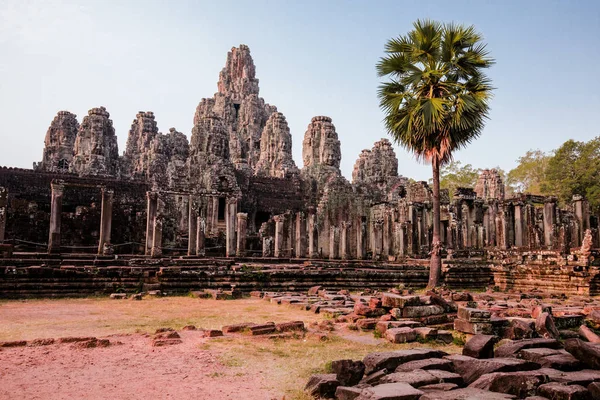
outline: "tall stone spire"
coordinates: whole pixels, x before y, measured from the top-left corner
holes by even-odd
[[[287,122],[283,114],[279,112],[274,112],[268,120],[262,133],[260,145],[260,157],[255,170],[255,174],[261,176],[270,176],[280,178],[284,178],[300,173],[294,162],[292,156],[292,139]]]
[[[124,156],[124,173],[131,176],[136,177],[145,176],[148,172],[149,161],[148,157],[151,145],[154,139],[158,134],[158,129],[153,112],[149,112],[139,111],[132,123],[129,133]]]
[[[119,159],[117,139],[112,121],[109,114],[103,106],[98,108],[92,108],[84,118],[78,131],[74,146],[74,155],[71,167],[71,171],[82,176],[88,175],[107,176],[113,176],[117,175],[119,168]]]
[[[222,94],[234,101],[241,101],[246,97],[250,95],[258,95],[259,91],[258,80],[255,76],[256,72],[255,66],[248,46],[242,44],[237,48],[233,47],[227,56],[226,65],[219,74],[218,91]]]
[[[44,142],[44,150],[42,160],[38,167],[40,170],[51,172],[67,172],[73,159],[73,154],[75,141],[79,127],[76,115],[66,111],[59,111],[48,128]]]

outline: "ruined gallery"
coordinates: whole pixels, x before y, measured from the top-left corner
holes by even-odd
[[[132,122],[124,152],[120,155],[109,111],[104,107],[91,108],[81,121],[69,111],[59,111],[46,132],[42,157],[31,169],[0,168],[0,297],[98,294],[135,288],[142,284],[174,292],[202,289],[229,289],[231,284],[244,291],[256,289],[304,289],[319,283],[341,288],[385,287],[403,283],[419,289],[427,284],[427,262],[432,236],[432,191],[426,182],[417,182],[398,174],[398,161],[390,142],[383,138],[358,155],[350,182],[340,173],[340,135],[328,116],[315,116],[309,122],[302,140],[302,168],[292,158],[292,138],[285,116],[261,97],[249,47],[241,45],[227,53],[227,61],[219,76],[217,94],[198,103],[190,139],[174,128],[161,134],[152,111],[139,111]],[[454,193],[442,192],[441,234],[444,260],[443,282],[450,287],[516,289],[592,295],[600,294],[600,276],[593,260],[599,239],[597,218],[591,214],[586,199],[577,196],[564,209],[557,206],[557,198],[527,195],[506,199],[501,176],[493,169],[482,171],[475,188],[460,188]],[[263,267],[254,272],[240,270],[240,263],[259,262]]]

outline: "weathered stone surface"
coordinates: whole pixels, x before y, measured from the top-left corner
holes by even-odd
[[[393,343],[404,343],[416,341],[417,335],[413,328],[405,327],[395,328],[387,329],[385,333],[386,339]]]
[[[434,384],[422,386],[418,389],[426,393],[444,391],[448,391],[453,390],[458,388],[458,385],[451,383],[437,383],[439,384]]]
[[[413,318],[426,317],[434,315],[439,315],[444,313],[444,308],[440,306],[436,305],[424,305],[422,306],[407,306],[403,308],[402,314],[404,318]]]
[[[392,293],[384,293],[382,296],[382,306],[392,308],[403,308],[407,306],[416,306],[420,305],[420,300],[419,296],[403,296]]]
[[[289,178],[290,176],[299,174],[299,170],[296,166],[292,157],[292,140],[286,120],[282,113],[273,112],[267,121],[261,136],[260,145],[260,155],[254,173],[260,176],[270,176],[278,178]]]
[[[363,388],[357,387],[341,386],[336,387],[335,398],[338,400],[353,400],[360,396],[363,390]]]
[[[530,339],[514,341],[509,343],[503,344],[496,348],[494,352],[496,357],[510,357],[516,355],[520,351],[524,349],[541,348],[545,347],[552,349],[557,349],[561,347],[560,343],[554,339],[535,338],[537,339]]]
[[[337,388],[340,384],[337,380],[335,374],[316,374],[311,376],[311,377],[306,385],[304,390],[313,396],[318,397],[330,398],[334,396]]]
[[[342,386],[353,386],[358,384],[364,376],[365,366],[362,361],[356,361],[345,359],[347,360],[338,360],[332,361],[331,368],[332,366],[332,372],[336,374],[337,379]]]
[[[592,399],[600,399],[600,382],[593,382],[588,385],[587,388]]]
[[[496,169],[484,169],[480,174],[474,189],[478,197],[484,199],[491,199],[504,200],[505,196],[505,188],[504,183],[500,174]]]
[[[397,372],[387,375],[381,379],[381,383],[389,383],[402,382],[407,383],[414,387],[418,388],[418,387],[431,384],[440,383],[441,380],[432,374],[428,371],[417,369],[419,370],[415,370],[407,372]]]
[[[38,167],[41,170],[49,172],[68,172],[73,156],[75,140],[79,129],[79,124],[75,115],[67,111],[59,111],[55,117],[47,131],[44,142],[44,149],[42,159]]]
[[[104,107],[99,107],[88,110],[88,115],[84,117],[82,123],[79,127],[74,145],[74,154],[72,162],[69,170],[82,176],[114,176],[118,174],[119,170],[119,157],[117,139],[110,116]]]
[[[579,339],[568,339],[565,343],[565,349],[570,353],[583,364],[590,368],[596,369],[600,369],[600,345],[597,345],[584,342]]]
[[[589,391],[585,387],[577,385],[564,385],[556,382],[552,382],[540,386],[538,389],[538,394],[546,397],[551,399],[560,400],[585,400],[589,399]]]
[[[485,374],[469,385],[471,387],[497,392],[515,395],[520,398],[536,394],[536,390],[539,386],[548,382],[549,380],[548,376],[537,371],[522,371],[524,372],[502,373],[495,373]]]
[[[426,349],[414,349],[410,350],[402,350],[386,352],[377,352],[367,354],[363,360],[366,367],[365,373],[368,374],[385,368],[390,371],[393,371],[399,365],[411,361],[432,358],[441,358],[448,355],[447,353],[438,350]]]
[[[360,396],[355,399],[359,400],[418,400],[424,392],[414,388],[410,385],[402,382],[381,384],[370,388],[364,389]]]
[[[458,318],[460,318],[470,322],[489,322],[491,315],[489,311],[465,307],[459,307],[457,314]]]
[[[500,339],[496,336],[492,335],[483,335],[479,334],[481,335],[476,335],[469,339],[465,345],[462,353],[463,355],[479,359],[485,359],[494,357],[494,345]]]
[[[435,392],[427,393],[420,397],[420,400],[492,400],[498,400],[515,399],[516,397],[508,394],[491,392],[475,388],[465,388],[444,392],[435,391]]]
[[[593,331],[586,326],[585,325],[581,325],[578,330],[578,332],[581,338],[587,340],[588,342],[595,343],[600,343],[600,336],[596,335]]]
[[[426,359],[411,361],[405,363],[400,365],[396,368],[394,372],[408,372],[416,369],[429,370],[433,369],[438,370],[443,370],[447,371],[452,372],[453,366],[452,362],[450,360],[438,358],[429,358],[431,359]]]
[[[545,312],[539,315],[536,319],[536,331],[543,337],[548,338],[559,339],[559,334],[552,317],[549,313]]]
[[[539,364],[514,358],[475,359],[471,357],[460,355],[452,355],[445,358],[453,362],[455,372],[461,375],[466,383],[469,384],[473,382],[483,375],[495,372],[507,372],[530,371],[540,368]]]
[[[126,145],[123,161],[123,172],[130,176],[141,177],[147,177],[150,164],[149,155],[151,145],[154,139],[158,134],[158,129],[153,112],[149,112],[139,111],[132,123]]]
[[[471,322],[457,317],[454,321],[454,329],[461,332],[472,334],[481,334],[488,335],[492,334],[492,324],[485,322]]]

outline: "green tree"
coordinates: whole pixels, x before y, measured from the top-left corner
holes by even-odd
[[[568,204],[571,200],[573,195],[581,195],[586,197],[596,212],[600,206],[600,136],[587,142],[582,142],[571,140],[566,141],[560,148],[555,151],[553,156],[549,158],[545,172],[545,178],[541,185],[543,193],[556,195],[563,204]]]
[[[450,195],[452,197],[457,187],[473,188],[477,181],[481,169],[474,169],[470,163],[463,166],[461,162],[453,160],[440,168],[440,188],[449,190]]]
[[[492,94],[492,88],[484,70],[493,64],[481,36],[474,27],[419,20],[413,24],[413,29],[405,35],[390,39],[385,46],[385,56],[381,58],[377,65],[378,76],[387,78],[379,87],[380,106],[385,113],[385,124],[388,132],[396,142],[415,154],[418,159],[432,164],[433,175],[433,237],[428,288],[438,286],[441,273],[440,210],[440,167],[451,161],[453,152],[464,147],[481,134],[488,111],[488,103]]]
[[[546,169],[551,156],[539,150],[528,150],[525,155],[519,158],[517,167],[511,170],[508,174],[506,185],[511,187],[514,192],[519,193],[544,194],[542,191],[542,184],[545,178]]]

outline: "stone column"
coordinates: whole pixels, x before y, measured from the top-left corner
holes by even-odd
[[[237,203],[237,199],[228,198],[226,204],[225,216],[226,222],[226,257],[231,257],[235,256],[236,244],[236,226]]]
[[[188,202],[189,205],[188,210],[188,250],[187,255],[190,256],[197,254],[196,246],[197,238],[197,229],[198,231],[197,223],[198,219],[197,204],[193,199],[193,198],[190,194]]]
[[[237,213],[237,250],[236,254],[238,257],[242,257],[246,255],[246,247],[247,229],[247,225],[248,213]]]
[[[590,225],[589,204],[582,196],[578,195],[573,195],[573,207],[575,216],[578,223],[578,232],[577,242],[576,246],[580,246],[583,242],[584,235],[586,230],[590,229]]]
[[[338,259],[339,257],[339,232],[340,232],[339,228],[335,226],[331,226],[330,229],[330,242],[329,259]]]
[[[318,240],[317,223],[315,209],[314,207],[309,207],[308,224],[308,248],[309,258],[318,258]]]
[[[50,226],[48,246],[48,253],[60,253],[61,239],[61,224],[62,204],[64,188],[64,184],[60,183],[51,183],[51,203]]]
[[[158,257],[162,256],[162,232],[164,217],[161,215],[157,215],[154,217],[152,241],[151,257]]]
[[[203,217],[197,217],[196,228],[197,228],[196,235],[196,248],[195,248],[197,256],[205,256],[205,243],[206,223],[206,219]]]
[[[518,202],[514,206],[514,211],[515,223],[514,227],[515,233],[515,247],[524,247],[523,234],[523,203]]]
[[[7,217],[8,199],[8,191],[5,187],[0,187],[0,244],[4,242],[5,238],[5,226]]]
[[[274,257],[283,257],[284,250],[283,247],[283,237],[284,219],[285,219],[284,215],[277,215],[272,218],[275,222],[275,236]]]
[[[382,254],[385,260],[387,260],[387,258],[390,254],[390,245],[391,237],[390,233],[391,229],[391,218],[389,214],[385,211],[382,229],[383,245]]]
[[[372,247],[373,255],[373,259],[380,259],[382,254],[383,235],[383,220],[377,220],[373,222],[373,234],[374,242]]]
[[[107,255],[112,254],[111,237],[112,216],[114,192],[113,189],[101,188],[101,216],[99,238],[98,255]]]
[[[556,221],[556,198],[547,198],[544,204],[543,215],[544,241],[544,245],[548,248],[552,248],[554,239],[554,232]]]
[[[366,259],[367,245],[366,241],[367,233],[367,225],[365,217],[359,217],[358,222],[356,227],[357,235],[357,259]]]
[[[154,223],[157,212],[158,201],[158,197],[157,193],[153,192],[147,192],[147,216],[146,239],[145,254],[150,256],[152,249],[153,245],[153,241]]]
[[[298,212],[296,215],[296,228],[295,226],[296,232],[296,258],[302,258],[306,257],[307,247],[307,242],[306,233],[307,223],[305,214],[302,212]]]
[[[395,252],[396,256],[400,257],[404,257],[405,255],[404,234],[403,223],[399,222],[394,222],[394,232]]]
[[[342,260],[346,260],[351,258],[351,255],[349,251],[348,241],[349,237],[348,236],[349,230],[352,224],[350,221],[342,221],[341,225],[340,240],[340,256]]]

